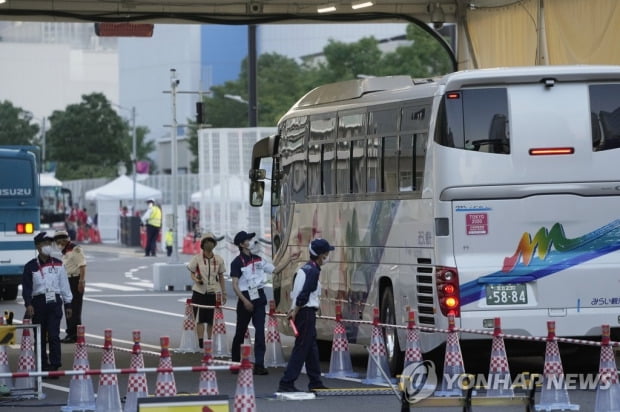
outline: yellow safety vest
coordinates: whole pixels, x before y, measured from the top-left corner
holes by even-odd
[[[156,227],[161,227],[162,223],[162,215],[161,210],[158,206],[154,205],[153,204],[153,209],[147,221],[147,224]]]
[[[174,239],[173,238],[173,232],[169,231],[167,233],[166,231],[165,242],[166,246],[173,246]]]

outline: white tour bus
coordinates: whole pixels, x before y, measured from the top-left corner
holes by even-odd
[[[620,319],[620,66],[548,66],[457,72],[438,79],[415,80],[405,76],[360,79],[317,87],[299,100],[279,122],[277,134],[254,145],[250,201],[253,206],[261,205],[265,178],[271,179],[273,263],[284,270],[274,276],[274,295],[279,312],[286,312],[291,304],[289,295],[294,272],[308,258],[307,247],[313,237],[324,237],[337,248],[321,272],[321,315],[334,316],[337,303],[341,305],[344,319],[372,320],[373,307],[379,307],[382,323],[406,325],[406,306],[413,308],[420,326],[447,328],[447,314],[455,314],[458,327],[492,331],[494,318],[500,316],[505,333],[546,337],[546,321],[555,320],[558,336],[599,337],[602,323],[618,328]],[[393,371],[400,366],[406,341],[404,330],[384,330]],[[346,324],[350,343],[369,343],[370,327]],[[443,333],[420,333],[422,349],[427,352],[446,341]],[[319,340],[332,340],[334,322],[318,321]],[[260,159],[273,159],[272,176],[265,176]],[[480,335],[468,334],[463,339],[480,339]],[[283,323],[281,330],[291,333]]]

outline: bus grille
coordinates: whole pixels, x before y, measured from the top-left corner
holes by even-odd
[[[416,275],[417,285],[417,299],[418,323],[423,325],[434,326],[435,324],[435,302],[433,275],[433,268],[430,266],[418,266],[417,269],[418,274]],[[431,264],[428,261],[422,262],[418,261],[418,263]]]

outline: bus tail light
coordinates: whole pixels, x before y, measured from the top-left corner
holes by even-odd
[[[457,268],[447,267],[437,267],[436,272],[436,281],[439,304],[441,311],[444,316],[452,315],[455,317],[460,317],[460,299],[458,273]]]
[[[30,222],[21,223],[20,221],[20,223],[16,223],[16,228],[15,230],[17,234],[30,234],[34,233],[34,223]]]

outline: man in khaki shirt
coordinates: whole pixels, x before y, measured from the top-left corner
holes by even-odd
[[[86,261],[81,247],[75,244],[70,241],[69,234],[65,231],[57,231],[54,236],[54,241],[57,247],[62,253],[63,264],[67,273],[70,287],[73,295],[72,308],[72,317],[66,319],[66,337],[60,341],[66,343],[75,343],[77,340],[77,326],[82,324],[81,316],[85,283]]]

